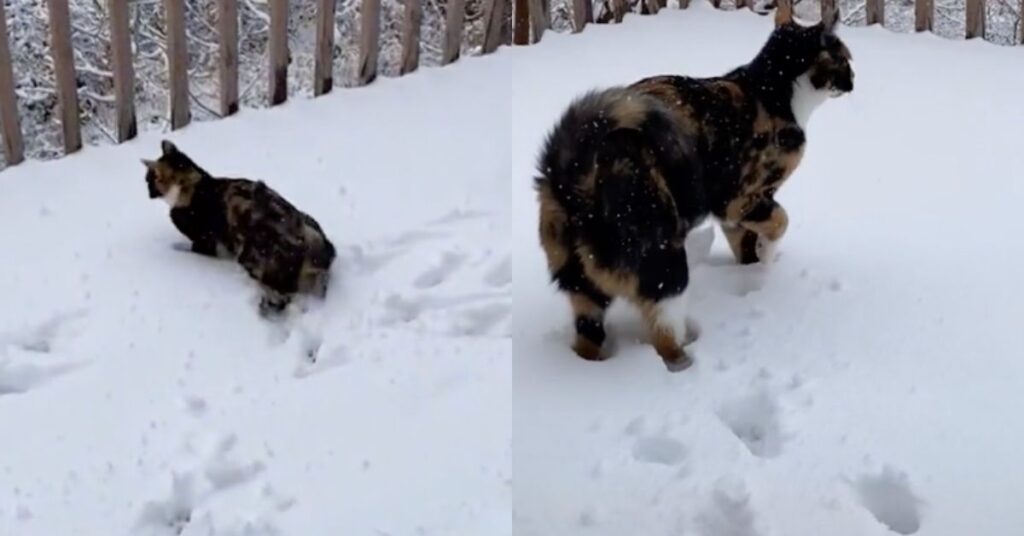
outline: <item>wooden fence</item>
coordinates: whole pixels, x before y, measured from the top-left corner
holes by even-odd
[[[82,139],[68,0],[47,0],[51,35],[50,50],[53,59],[64,154],[74,153],[82,148]],[[106,0],[109,11],[111,64],[114,77],[116,139],[119,143],[137,136],[134,87],[134,75],[128,0]],[[514,9],[512,42],[516,44],[537,43],[550,26],[550,0],[484,0],[484,32],[482,54],[492,53],[505,39],[503,33],[506,14]],[[162,0],[166,24],[171,129],[180,129],[191,122],[184,0]],[[226,117],[239,111],[238,9],[236,0],[217,0],[218,63],[221,116]],[[0,130],[8,166],[24,161],[24,144],[20,127],[4,3],[0,0]],[[270,106],[287,101],[287,72],[290,52],[288,41],[288,0],[269,0],[270,12],[267,77]],[[333,91],[333,61],[336,0],[317,0],[317,14],[313,89],[316,97]],[[643,14],[653,14],[666,7],[665,0],[604,0],[602,14],[595,20],[592,0],[571,0],[573,32],[581,32],[588,23],[620,22],[626,13],[638,9]],[[361,0],[358,82],[369,84],[377,77],[377,59],[380,51],[380,0]],[[415,71],[419,65],[420,29],[422,18],[422,0],[405,0],[401,44],[401,76]],[[459,59],[465,15],[465,0],[449,0],[441,62],[443,66]],[[986,0],[966,0],[966,39],[985,37]],[[933,30],[934,0],[915,0],[915,28],[917,32]],[[885,0],[865,0],[866,24],[884,24]],[[836,9],[836,0],[821,0],[822,15]],[[777,9],[793,10],[792,0],[776,0]],[[735,0],[738,8],[752,7],[752,0]],[[1024,28],[1019,28],[1015,43],[1024,43]],[[679,8],[687,8],[691,0],[679,0]],[[1024,27],[1024,0],[1019,4]],[[710,0],[718,8],[722,0]]]

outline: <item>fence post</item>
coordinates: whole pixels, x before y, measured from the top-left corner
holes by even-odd
[[[55,71],[65,154],[76,152],[82,147],[76,77],[71,39],[70,18],[67,0],[48,0],[51,37],[51,53]]]
[[[926,31],[932,31],[933,27],[934,13],[934,7],[933,0],[915,0],[915,31],[919,32]]]
[[[360,54],[359,82],[364,85],[371,83],[377,76],[377,68],[380,46],[380,25],[381,9],[380,0],[362,0],[360,19],[361,28],[360,33],[361,46]]]
[[[441,65],[446,65],[455,61],[459,58],[461,50],[461,44],[465,12],[465,0],[450,0],[447,4],[447,13],[445,29],[445,40],[442,55]]]
[[[1017,26],[1018,34],[1018,44],[1024,44],[1024,0],[1020,1],[1019,17]]]
[[[0,126],[3,130],[2,134],[7,165],[12,166],[22,162],[24,158],[24,147],[18,112],[16,96],[14,89],[14,79],[9,44],[4,3],[0,0]]]
[[[404,23],[402,39],[402,56],[400,74],[404,75],[414,71],[418,68],[420,51],[420,39],[422,19],[422,6],[420,0],[405,0],[405,4]]]
[[[137,127],[134,102],[134,73],[127,0],[109,0],[108,5],[110,24],[112,59],[114,74],[114,87],[116,103],[116,138],[119,143],[134,138],[137,134]]]
[[[535,43],[540,41],[545,30],[549,28],[549,22],[550,16],[547,3],[543,0],[529,0],[529,10],[532,32],[532,42]]]
[[[880,24],[884,26],[884,0],[866,0],[865,11],[866,25]]]
[[[517,45],[528,45],[530,32],[530,13],[529,0],[515,0],[513,39],[513,43]],[[575,0],[576,5],[585,0]],[[581,29],[582,25],[576,26]]]
[[[484,32],[484,41],[482,49],[482,54],[488,54],[494,52],[502,42],[503,32],[503,25],[505,18],[506,4],[509,4],[509,0],[485,0],[485,4],[484,19],[485,23]]]
[[[985,34],[985,19],[986,15],[985,0],[967,0],[966,5],[966,19],[965,38],[970,39],[980,37],[984,38]]]
[[[333,87],[333,57],[335,22],[336,0],[319,0],[317,10],[317,29],[314,74],[314,96],[319,96],[330,92]]]
[[[791,19],[794,13],[794,0],[777,0],[775,10],[775,21]]]
[[[268,46],[270,50],[269,59],[269,68],[268,93],[270,107],[286,102],[288,96],[287,78],[289,58],[288,35],[288,0],[270,0],[270,32]]]
[[[588,23],[587,16],[586,4],[592,0],[573,0],[572,14],[573,28],[572,32],[577,33],[582,31]]]
[[[183,0],[164,0],[167,31],[167,52],[169,69],[170,89],[170,110],[172,131],[190,124],[191,116],[188,93],[188,61]]]
[[[836,4],[836,0],[821,0],[820,8],[822,20],[831,20],[832,15],[836,12],[837,8]]]
[[[220,91],[220,111],[223,118],[232,115],[238,111],[238,23],[237,0],[218,0],[217,4],[219,44],[219,53],[218,64]]]

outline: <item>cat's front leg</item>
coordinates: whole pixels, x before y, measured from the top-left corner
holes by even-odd
[[[772,199],[765,198],[754,204],[739,222],[723,222],[722,228],[737,262],[741,264],[769,263],[775,260],[777,244],[788,228],[788,215],[783,207]]]
[[[192,253],[210,257],[219,257],[217,243],[215,240],[207,238],[201,238],[187,242],[177,242],[172,245],[173,250],[188,253]]]

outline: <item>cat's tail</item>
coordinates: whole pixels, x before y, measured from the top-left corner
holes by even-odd
[[[588,93],[575,100],[564,113],[548,137],[539,162],[540,175],[536,180],[537,190],[546,191],[570,227],[565,231],[589,244],[608,244],[603,250],[613,250],[620,261],[634,263],[650,249],[664,247],[669,242],[678,241],[685,229],[673,196],[674,184],[690,184],[696,180],[694,164],[688,138],[682,134],[670,109],[657,98],[629,88],[618,87]]]

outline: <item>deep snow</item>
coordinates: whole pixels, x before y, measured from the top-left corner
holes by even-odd
[[[150,134],[125,146],[94,149],[54,162],[26,164],[1,173],[0,292],[0,535],[418,535],[585,535],[818,536],[1013,534],[1024,522],[1017,500],[1024,492],[1016,415],[1024,369],[1015,345],[1024,301],[1016,276],[1024,267],[1014,231],[1024,191],[1013,171],[1024,168],[1019,142],[1024,59],[1019,50],[869,29],[842,29],[856,59],[857,89],[850,97],[827,103],[812,117],[805,163],[779,194],[792,219],[776,265],[766,272],[730,265],[720,235],[695,276],[692,313],[704,329],[692,348],[696,365],[671,375],[640,337],[640,322],[628,308],[616,307],[608,323],[616,355],[604,363],[585,363],[569,351],[569,310],[547,281],[536,233],[536,209],[530,180],[542,138],[572,97],[587,89],[658,73],[716,74],[750,59],[770,31],[771,17],[716,12],[698,3],[688,10],[627,19],[622,26],[590,26],[582,35],[545,34],[544,42],[331,94],[188,129],[168,136],[212,173],[262,178],[319,219],[340,249],[335,282],[326,305],[284,333],[255,318],[255,290],[236,267],[174,251],[178,237],[161,202],[146,199],[140,158],[156,156],[159,138]]]

